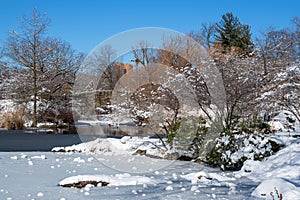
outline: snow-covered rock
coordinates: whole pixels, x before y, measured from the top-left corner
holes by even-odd
[[[54,147],[51,152],[82,152],[99,154],[112,155],[130,155],[134,154],[138,151],[147,153],[147,155],[158,157],[164,157],[163,146],[162,142],[159,139],[146,137],[140,138],[142,137],[133,137],[125,136],[121,139],[111,138],[98,138],[92,141],[79,144],[65,147]],[[137,154],[140,155],[142,154]]]
[[[187,175],[181,175],[181,177],[188,180],[197,182],[199,180],[203,181],[204,180],[215,180],[220,182],[229,181],[235,181],[235,178],[228,177],[220,174],[214,173],[207,173],[203,171],[200,171],[200,172],[185,174]]]
[[[280,178],[271,178],[273,179],[268,179],[264,181],[252,192],[252,196],[254,196],[262,198],[262,197],[269,200],[282,199],[289,200],[293,200],[300,199],[300,190],[299,186],[298,188],[292,183],[284,179]]]
[[[268,124],[270,127],[270,131],[274,132],[275,131],[281,131],[285,130],[285,129],[283,125],[280,121],[274,120],[270,121],[269,120]]]
[[[114,144],[118,143],[115,141],[111,142],[111,140],[102,138],[96,138],[98,139],[92,141],[75,145],[64,147],[54,147],[52,150],[52,152],[82,152],[99,153],[114,154],[114,155],[118,154],[122,154],[127,153],[123,151],[122,147],[124,147],[125,146],[120,144],[122,144],[119,140],[120,145],[117,144],[117,146]]]
[[[59,185],[62,186],[69,185],[85,181],[88,181],[93,182],[91,181],[99,182],[103,182],[108,183],[107,186],[122,186],[137,185],[152,184],[156,184],[160,182],[158,180],[149,178],[145,176],[132,176],[127,173],[123,173],[125,174],[117,174],[113,176],[105,175],[81,175],[73,176],[66,178],[59,182]]]

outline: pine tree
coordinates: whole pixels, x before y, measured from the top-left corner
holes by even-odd
[[[247,25],[241,24],[238,18],[236,17],[231,13],[227,13],[224,15],[222,15],[222,20],[218,23],[216,25],[216,32],[215,37],[216,43],[214,43],[223,49],[221,50],[225,53],[230,52],[233,50],[235,50],[241,54],[248,55],[253,51],[253,44],[251,40],[251,34],[250,27]]]

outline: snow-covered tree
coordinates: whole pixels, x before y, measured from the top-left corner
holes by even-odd
[[[298,121],[300,121],[300,64],[295,62],[292,66],[287,68],[284,72],[280,72],[276,74],[273,80],[269,82],[269,84],[264,87],[265,91],[260,98],[264,103],[266,108],[270,107],[274,108],[287,110],[291,112],[295,116]],[[266,114],[272,114],[271,112]]]
[[[260,103],[255,100],[260,93],[261,86],[263,78],[263,71],[260,64],[261,63],[258,57],[250,57],[238,56],[240,55],[233,52],[229,54],[223,54],[218,51],[212,52],[212,56],[213,56],[221,74],[224,86],[226,93],[226,101],[225,103],[226,107],[225,126],[225,130],[231,132],[235,127],[238,122],[243,121],[253,120],[258,115],[257,110],[253,109]]]
[[[289,63],[294,62],[297,56],[296,40],[296,36],[294,32],[288,29],[275,30],[271,27],[263,37],[257,40],[258,53],[263,61],[264,73],[267,79],[272,80],[274,76],[278,72],[282,70],[284,71],[289,64]]]

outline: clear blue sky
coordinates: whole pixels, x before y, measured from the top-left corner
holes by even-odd
[[[35,6],[40,12],[45,13],[52,21],[47,33],[51,36],[63,39],[71,44],[73,48],[84,53],[88,53],[102,41],[115,34],[130,29],[144,27],[160,27],[173,29],[180,32],[186,33],[192,30],[199,30],[203,22],[216,22],[221,19],[221,15],[227,12],[231,12],[240,19],[241,22],[250,25],[254,35],[264,30],[270,26],[277,28],[282,28],[291,25],[290,21],[293,16],[300,16],[300,0],[294,0],[208,0],[140,0],[138,1],[130,0],[47,0],[0,0],[1,5],[0,10],[0,41],[4,41],[8,35],[8,31],[13,29],[18,26],[18,20],[25,14],[29,14]]]

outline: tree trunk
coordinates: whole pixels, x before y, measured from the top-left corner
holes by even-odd
[[[33,120],[32,127],[36,127],[37,125],[37,75],[35,69],[34,72],[34,86],[33,91],[34,89],[33,104],[34,102],[33,109]]]

